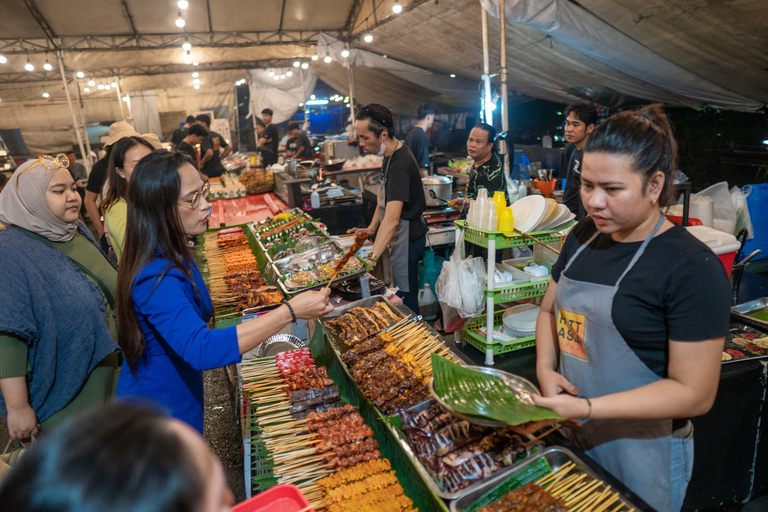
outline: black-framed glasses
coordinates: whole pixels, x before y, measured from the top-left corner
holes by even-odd
[[[187,201],[179,201],[180,205],[193,209],[197,208],[200,204],[200,199],[208,199],[210,184],[206,182],[201,189],[193,195],[192,199]]]
[[[68,157],[64,154],[59,154],[54,157],[49,155],[42,155],[37,158],[36,162],[31,165],[17,175],[16,184],[16,189],[19,189],[19,180],[20,176],[38,165],[42,165],[47,169],[52,171],[62,167],[64,168],[68,168],[70,163]]]

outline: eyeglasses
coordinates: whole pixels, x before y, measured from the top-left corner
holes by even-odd
[[[208,196],[210,187],[210,183],[205,183],[201,189],[193,195],[192,199],[188,201],[179,201],[180,205],[193,209],[197,208],[200,204],[200,199],[208,199]]]
[[[19,180],[20,176],[38,165],[42,165],[47,169],[52,171],[62,167],[67,168],[69,165],[69,160],[65,154],[59,154],[54,157],[47,155],[42,155],[37,158],[36,162],[32,164],[17,175],[16,184],[16,188],[19,189]]]

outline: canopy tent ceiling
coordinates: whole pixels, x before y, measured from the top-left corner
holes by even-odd
[[[68,81],[77,69],[97,81],[119,76],[122,91],[173,89],[176,98],[204,98],[206,89],[232,91],[233,81],[247,76],[246,69],[287,66],[297,57],[309,61],[311,72],[341,91],[349,89],[346,69],[335,62],[311,61],[321,32],[377,54],[444,75],[453,74],[478,83],[482,75],[481,4],[476,0],[400,0],[404,12],[392,16],[393,0],[335,0],[327,2],[312,0],[189,0],[183,30],[174,24],[178,10],[175,0],[109,0],[86,3],[82,0],[1,0],[0,5],[0,51],[9,61],[0,65],[0,128],[22,128],[49,118],[56,126],[72,125],[54,51],[61,48]],[[520,94],[566,103],[583,97],[617,106],[629,98],[695,107],[707,103],[698,97],[645,78],[617,61],[608,62],[584,50],[601,37],[623,38],[698,80],[702,87],[724,91],[737,99],[721,107],[755,111],[768,102],[768,4],[763,0],[580,0],[578,4],[564,0],[507,0],[507,48],[510,91]],[[418,103],[429,100],[456,106],[463,100],[411,83],[383,69],[359,68],[355,70],[357,99],[361,102],[380,101],[411,112]],[[554,9],[557,29],[570,22],[557,9],[577,12],[595,23],[579,26],[577,42],[541,21],[541,16],[510,18],[517,10],[536,13]],[[114,91],[92,92],[83,98],[88,120],[109,120],[100,116],[119,112]],[[499,22],[490,16],[489,25],[492,75],[499,69]],[[191,58],[200,66],[185,62],[181,45],[186,39],[192,44]],[[629,63],[635,56],[621,44],[613,49]],[[201,90],[192,89],[191,72],[200,71]],[[37,68],[31,73],[23,70],[28,57]],[[175,101],[175,109],[192,111],[182,100]],[[54,67],[52,71],[41,70],[46,57]],[[496,0],[482,0],[495,13]],[[369,30],[375,39],[369,44],[362,39]],[[110,108],[90,107],[111,100]],[[51,95],[44,101],[43,89]]]

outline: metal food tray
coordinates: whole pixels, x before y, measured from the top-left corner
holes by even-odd
[[[488,480],[481,485],[449,504],[451,512],[469,512],[471,505],[501,484],[521,468],[541,458],[545,459],[553,472],[568,462],[573,462],[576,466],[575,470],[587,474],[596,480],[600,480],[610,485],[601,478],[588,466],[569,450],[563,447],[556,446],[545,449],[542,453],[521,461],[514,471],[503,474],[498,474]],[[646,510],[632,503],[620,493],[619,499],[625,505],[621,512],[626,512],[633,508],[637,510]],[[615,508],[615,503],[610,509]]]
[[[259,247],[265,255],[269,263],[272,263],[274,261],[270,251],[262,240],[259,233],[258,226],[251,224],[250,228],[256,240]],[[308,224],[310,229],[314,232],[319,235],[323,235],[330,240],[331,238],[319,229],[315,222],[310,219],[303,221],[307,224],[300,224],[295,227],[299,228],[304,227]]]
[[[506,477],[512,474],[525,463],[533,458],[533,457],[523,459],[507,467],[501,469],[489,478],[479,481],[453,493],[449,493],[441,489],[430,470],[424,465],[409,443],[405,433],[393,425],[387,423],[387,427],[410,459],[415,468],[429,488],[437,495],[446,500],[455,500],[465,495],[483,487],[490,481],[498,477]],[[433,398],[407,409],[411,412],[417,413],[425,410],[436,402]],[[535,438],[529,434],[526,436],[530,440]]]
[[[731,311],[732,315],[742,322],[762,329],[768,329],[768,322],[749,316],[747,314],[764,309],[768,309],[768,297],[764,297],[731,307]]]

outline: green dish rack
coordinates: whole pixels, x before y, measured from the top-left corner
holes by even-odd
[[[521,234],[515,234],[511,236],[506,236],[502,233],[498,231],[489,231],[466,226],[466,221],[462,220],[456,220],[455,225],[461,229],[464,229],[464,237],[466,241],[487,249],[489,240],[494,239],[496,244],[495,249],[500,249],[531,245],[532,241]],[[556,234],[572,224],[568,224],[557,231],[542,231],[528,233],[544,243],[558,242],[563,238]]]
[[[489,345],[486,337],[479,333],[472,331],[486,326],[486,315],[470,319],[465,325],[461,332],[461,337],[462,341],[471,345],[484,353],[490,347],[495,355],[503,354],[535,346],[535,336],[520,338],[506,342],[495,341]],[[505,310],[494,312],[494,328],[502,323],[502,317]],[[544,285],[548,284],[545,281]]]
[[[491,290],[486,289],[485,293],[487,297],[493,297],[495,305],[527,299],[530,299],[544,295],[546,292],[550,279],[510,286]],[[483,318],[485,321],[485,314]]]

